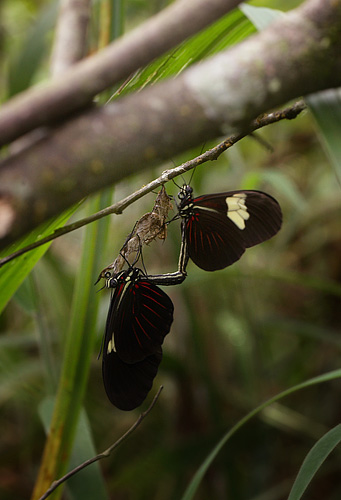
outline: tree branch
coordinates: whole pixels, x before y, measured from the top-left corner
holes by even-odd
[[[149,87],[138,93],[119,99],[103,108],[90,110],[54,130],[46,137],[25,150],[4,160],[0,166],[0,227],[2,231],[1,245],[5,246],[21,235],[89,194],[118,181],[136,171],[158,163],[203,142],[234,130],[248,131],[248,124],[261,113],[295,97],[341,84],[341,0],[308,0],[303,6],[284,16],[266,30],[229,50],[188,69],[177,78]],[[6,223],[1,225],[1,216]]]
[[[60,78],[55,79],[26,91],[2,106],[0,117],[0,146],[9,142],[39,126],[50,124],[90,104],[94,96],[116,83],[125,79],[139,68],[146,65],[154,59],[230,11],[238,5],[243,0],[178,0],[133,31],[124,36],[104,49],[94,56],[86,59],[76,65]]]
[[[65,72],[71,66],[82,59],[85,55],[86,51],[86,42],[87,32],[90,15],[90,0],[61,0],[59,14],[51,60],[51,72],[54,77]]]
[[[225,151],[247,135],[247,133],[230,136],[219,144],[200,155],[170,170],[165,171],[157,178],[120,201],[92,215],[57,229],[51,234],[7,256],[0,259],[0,268],[5,264],[25,253],[68,233],[111,214],[121,214],[129,206],[136,201],[160,186],[179,175],[181,175],[206,162],[215,160]],[[249,134],[268,125],[273,124],[284,119],[295,119],[306,107],[303,101],[299,101],[292,106],[260,117],[253,122],[248,130]]]

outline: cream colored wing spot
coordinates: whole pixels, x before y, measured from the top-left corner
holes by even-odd
[[[245,221],[249,219],[250,215],[248,212],[245,202],[246,198],[246,193],[238,193],[226,198],[227,210],[227,217],[241,230],[245,229]]]
[[[114,339],[113,336],[111,340],[109,340],[107,348],[107,354],[110,354],[112,352],[116,352],[116,350],[114,342]]]
[[[202,211],[206,211],[215,213],[219,213],[218,210],[208,207],[205,207],[200,205],[196,206],[197,205],[192,205],[191,208],[198,209]]]

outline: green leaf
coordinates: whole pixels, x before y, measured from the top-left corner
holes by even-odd
[[[264,29],[274,21],[285,14],[279,10],[262,7],[257,7],[243,3],[239,7],[244,14],[253,24],[258,31],[260,31]]]
[[[220,19],[204,30],[190,38],[155,61],[139,72],[136,76],[131,79],[123,89],[120,89],[120,95],[142,88],[148,84],[154,83],[162,79],[178,74],[189,66],[242,40],[255,31],[252,25],[239,10],[235,10]]]
[[[328,456],[341,441],[341,424],[339,424],[323,436],[313,447],[305,458],[289,495],[288,500],[299,500],[310,483],[316,473]]]
[[[98,260],[101,256],[100,250],[105,245],[109,224],[109,218],[105,218],[86,227],[82,250],[72,303],[70,322],[67,334],[62,367],[51,425],[39,474],[33,494],[39,497],[48,489],[51,478],[58,478],[65,474],[73,444],[87,383],[95,339],[97,312],[99,297],[93,285],[98,274],[99,264]],[[108,205],[112,195],[110,191],[106,191],[88,201],[87,208],[89,214],[95,212]],[[53,498],[60,498],[63,488],[60,488],[53,494]]]
[[[254,409],[234,425],[223,437],[217,444],[206,458],[195,474],[192,480],[186,490],[181,500],[192,500],[206,472],[222,448],[237,431],[250,420],[264,409],[273,403],[293,393],[311,386],[332,380],[341,377],[341,370],[334,370],[336,371],[329,372],[325,374],[308,380],[284,391],[271,398]]]
[[[10,97],[24,90],[29,87],[35,75],[39,68],[41,61],[46,54],[49,47],[47,40],[48,35],[55,23],[57,12],[59,2],[55,1],[43,10],[41,14],[33,25],[24,42],[21,51],[14,57],[10,63],[9,68],[8,95]]]
[[[108,496],[105,487],[99,464],[96,462],[78,473],[74,476],[68,479],[66,484],[74,498],[96,498],[96,500],[107,500]],[[85,410],[82,408],[77,426],[75,440],[69,466],[70,471],[79,465],[97,454],[94,445],[90,425]],[[54,402],[54,398],[48,397],[41,403],[39,411],[44,427],[46,434],[48,431],[53,411]]]
[[[51,241],[29,252],[24,254],[5,264],[0,269],[0,313],[29,273],[38,261],[45,253],[51,244]],[[80,205],[76,205],[63,213],[40,226],[24,237],[18,242],[12,245],[4,251],[0,253],[0,257],[5,257],[28,245],[33,243],[54,232],[54,230],[64,225],[64,224]]]

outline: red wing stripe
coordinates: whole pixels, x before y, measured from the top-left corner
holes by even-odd
[[[204,248],[203,237],[203,233],[201,229],[200,231],[200,235],[201,243],[201,247]]]
[[[144,303],[144,307],[151,311],[152,312],[157,316],[160,318],[162,318],[162,316],[161,316],[153,309],[149,307],[145,304]]]
[[[198,232],[194,231],[194,244],[195,250],[197,253],[197,233]]]
[[[167,309],[167,307],[162,304],[155,299],[154,299],[151,297],[147,295],[143,294],[140,294],[145,297],[146,297],[157,304],[161,307],[164,307],[162,308]]]
[[[145,288],[150,292],[152,292],[159,296],[160,296],[164,295],[159,291],[151,287],[146,284],[140,283],[140,286]]]
[[[150,339],[150,337],[142,326],[137,317],[135,317],[135,319],[141,329],[147,338]]]
[[[188,234],[189,244],[193,243],[192,242],[192,233],[191,228],[192,230],[192,225],[191,220],[188,220],[188,222],[186,226],[186,233]]]
[[[214,240],[215,244],[218,247],[219,246],[217,241],[216,236],[219,238],[222,243],[224,243],[224,241],[220,234],[218,233],[213,233],[212,231],[211,235]]]
[[[211,252],[212,250],[212,245],[209,233],[206,234],[206,239],[207,239]]]
[[[136,335],[136,331],[134,325],[132,325],[133,330],[134,334],[135,337],[140,347],[142,348],[142,345],[137,334]]]
[[[143,319],[149,323],[149,325],[155,329],[156,329],[156,326],[150,321],[149,320],[146,316],[141,313],[141,317],[143,317]]]

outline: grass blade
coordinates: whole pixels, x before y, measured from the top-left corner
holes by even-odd
[[[273,403],[293,393],[311,386],[332,380],[341,377],[341,370],[336,370],[308,380],[284,391],[271,398],[254,409],[235,424],[223,437],[217,444],[206,458],[197,471],[182,497],[182,500],[192,500],[206,472],[222,448],[237,431],[250,420],[264,409]]]
[[[105,487],[99,464],[95,463],[88,468],[80,472],[75,476],[68,480],[67,486],[74,498],[96,498],[96,500],[106,500],[108,497],[106,493]],[[70,460],[70,470],[87,460],[91,457],[97,455],[92,438],[90,425],[84,409],[82,409],[79,418],[73,450]],[[48,432],[53,410],[54,402],[54,398],[46,398],[41,404],[39,413],[43,422],[46,433]]]
[[[97,309],[100,295],[96,293],[93,285],[97,277],[99,265],[97,261],[101,254],[100,249],[104,247],[109,219],[107,218],[86,227],[81,260],[74,293],[70,323],[66,340],[62,370],[51,426],[46,444],[39,474],[33,495],[33,499],[40,498],[49,487],[52,479],[61,477],[65,473],[73,444],[89,372],[91,358],[94,346]],[[109,203],[109,193],[104,193],[101,198],[97,197],[91,200],[87,208],[90,214]],[[63,488],[59,488],[51,497],[59,499]]]
[[[4,265],[0,269],[0,314],[13,295],[41,257],[45,254],[52,242],[50,242],[35,249],[26,254],[22,255]],[[7,249],[0,253],[0,257],[4,257],[54,232],[55,229],[64,225],[71,215],[75,212],[79,205],[76,205],[55,218],[52,219],[37,228]]]
[[[150,64],[139,72],[124,87],[120,89],[120,95],[142,88],[148,84],[154,83],[168,77],[178,74],[189,66],[242,40],[255,31],[252,25],[239,10],[236,9],[223,17],[204,30],[190,38],[155,61]]]
[[[341,441],[341,424],[339,424],[323,436],[313,447],[305,458],[289,495],[288,500],[299,500],[310,483],[316,473],[328,456]]]
[[[31,85],[36,74],[40,67],[40,65],[48,50],[49,46],[47,42],[48,34],[55,24],[59,2],[55,1],[44,9],[30,30],[24,42],[21,50],[10,62],[9,67],[8,90],[8,97],[11,97],[18,93],[23,91]]]

